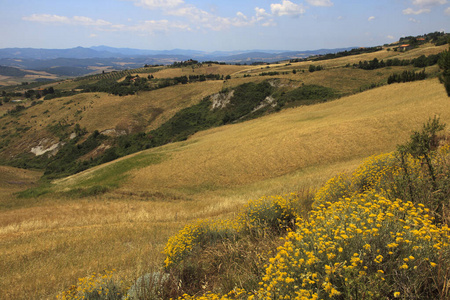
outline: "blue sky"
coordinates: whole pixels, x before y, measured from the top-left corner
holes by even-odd
[[[0,48],[17,47],[50,48],[70,48],[78,46],[86,47],[102,45],[143,49],[168,50],[177,48],[209,51],[222,50],[277,49],[284,50],[311,50],[323,48],[334,48],[354,46],[371,46],[393,42],[403,36],[416,35],[437,31],[450,32],[450,0],[260,0],[78,0],[0,0]]]

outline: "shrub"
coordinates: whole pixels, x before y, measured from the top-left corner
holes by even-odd
[[[261,298],[282,298],[286,296],[297,296],[312,299],[328,299],[338,296],[343,299],[373,299],[401,297],[405,299],[443,299],[449,296],[446,285],[450,275],[450,230],[447,226],[437,227],[434,223],[429,210],[421,204],[415,205],[411,202],[393,201],[373,193],[365,193],[331,203],[319,205],[310,215],[309,221],[298,220],[300,229],[289,233],[283,246],[278,248],[276,256],[270,260],[258,294]]]
[[[302,194],[293,193],[283,196],[262,197],[256,200],[249,201],[242,211],[235,219],[229,220],[199,220],[194,223],[186,225],[178,234],[170,238],[163,251],[166,256],[164,264],[167,269],[182,262],[183,259],[192,254],[197,250],[225,240],[238,240],[250,236],[269,235],[279,235],[294,227],[295,221],[306,209],[310,196],[309,191]]]
[[[280,234],[286,231],[287,228],[293,228],[297,217],[299,216],[299,209],[302,201],[297,194],[293,193],[283,196],[277,196],[265,197],[255,200],[249,201],[238,218],[238,222],[240,223],[241,231],[244,231],[248,234],[256,234],[259,232],[265,232],[270,231],[271,233]]]
[[[120,283],[117,282],[114,277],[114,271],[105,271],[104,274],[97,274],[95,273],[89,277],[79,278],[77,285],[73,285],[67,290],[57,295],[57,299],[66,300],[84,299],[89,300],[121,300],[124,295],[124,292],[120,286]]]
[[[185,293],[194,294],[201,290],[212,290],[216,292],[226,293],[237,288],[249,290],[257,290],[260,275],[264,270],[264,264],[267,260],[269,251],[275,250],[279,243],[279,237],[295,226],[295,219],[301,215],[310,198],[309,192],[301,194],[292,193],[285,196],[264,197],[249,202],[234,220],[206,221],[202,220],[186,226],[175,236],[169,239],[164,251],[166,255],[165,268],[176,280],[178,284],[176,295],[181,295]],[[174,288],[167,288],[168,291]],[[214,295],[210,293],[208,297]]]
[[[176,235],[170,238],[163,251],[166,257],[164,264],[167,269],[177,264],[181,263],[184,258],[193,252],[198,248],[204,247],[208,244],[213,244],[218,241],[228,238],[232,238],[236,233],[235,225],[228,221],[216,221],[200,220],[192,224],[187,225]]]

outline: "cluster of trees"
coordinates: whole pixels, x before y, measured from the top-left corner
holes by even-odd
[[[259,74],[259,76],[275,76],[280,74],[280,73],[276,71],[273,71],[269,72],[264,72]]]
[[[261,61],[256,61],[251,63],[252,66],[263,65],[270,65],[270,63],[268,63]],[[246,63],[243,63],[243,65],[246,65]],[[239,65],[241,64],[237,64],[235,65]]]
[[[448,41],[449,34],[447,34],[443,32],[436,32],[438,31],[426,34],[419,36],[410,36],[402,37],[399,39],[399,43],[409,43],[410,45],[415,46],[421,43],[430,42],[434,43],[437,46],[446,44]],[[418,39],[423,39],[423,41],[422,41]]]
[[[18,92],[7,92],[3,90],[1,94],[2,98],[2,101],[0,101],[0,106],[3,103],[8,103],[11,99],[13,97],[22,97],[23,95],[22,93]]]
[[[53,87],[49,87],[41,90],[36,90],[30,89],[22,93],[23,92],[11,92],[7,93],[6,91],[2,91],[1,95],[2,97],[2,101],[0,101],[1,104],[1,102],[6,103],[10,101],[12,97],[24,97],[28,99],[39,99],[42,97],[55,94],[55,91]]]
[[[446,89],[448,95],[450,98],[450,49],[446,50],[447,51],[442,52],[441,56],[438,62],[438,64],[440,68],[443,72],[440,76],[439,78],[441,82],[442,83],[443,83]]]
[[[401,60],[397,58],[391,59],[385,60],[387,61],[381,60],[381,61],[376,58],[372,60],[368,61],[361,61],[357,64],[354,64],[353,67],[362,69],[367,70],[372,70],[385,67],[394,66],[404,66],[413,65],[414,67],[421,68],[434,65],[437,63],[441,54],[437,54],[428,56],[422,55],[417,58],[409,60],[405,59]]]
[[[78,86],[77,89],[81,89],[85,92],[104,92],[120,96],[131,95],[135,94],[139,91],[148,91],[180,84],[186,84],[189,82],[212,80],[225,80],[232,79],[230,75],[225,76],[217,74],[207,74],[205,75],[194,75],[174,77],[173,78],[155,79],[153,75],[148,75],[148,78],[143,77],[128,75],[123,82],[118,82],[114,79],[104,79],[92,84]]]
[[[338,94],[331,88],[321,86],[317,85],[302,85],[302,86],[286,93],[282,93],[282,95],[277,100],[279,108],[281,108],[286,105],[310,105],[327,101],[338,97]]]
[[[427,75],[426,76],[425,70],[418,72],[410,71],[406,71],[406,70],[399,74],[396,74],[398,73],[393,74],[388,77],[388,84],[396,83],[409,82],[418,80],[422,80],[426,79]]]
[[[324,67],[320,65],[314,66],[316,65],[310,65],[309,68],[309,72],[313,72],[317,71],[324,70]]]
[[[186,84],[190,82],[200,82],[210,80],[222,80],[227,79],[225,80],[231,79],[231,76],[229,75],[226,76],[218,74],[203,74],[199,75],[193,75],[176,77],[167,79],[163,79],[159,85],[159,87],[180,84]]]
[[[225,62],[211,61],[204,61],[203,64],[211,65],[213,64],[226,65],[226,64]]]
[[[135,94],[139,91],[144,90],[150,90],[154,88],[149,85],[148,78],[136,76],[128,75],[122,82],[118,82],[114,79],[102,79],[95,83],[91,84],[78,86],[77,89],[81,89],[85,92],[104,92],[116,95],[122,96]]]
[[[365,47],[351,49],[350,51],[345,50],[345,51],[334,53],[327,54],[319,56],[313,59],[314,61],[323,60],[333,59],[348,56],[361,54],[366,53],[371,53],[376,52],[382,50],[382,46],[379,46],[375,47],[369,47],[365,48]]]
[[[176,62],[174,62],[171,66],[175,68],[181,67],[185,67],[198,65],[200,64],[199,61],[191,59],[190,59],[186,61]]]
[[[216,74],[209,74],[203,75],[189,75],[189,82],[193,82],[211,80],[224,80],[224,75]],[[226,76],[229,77],[229,76],[230,75]],[[229,79],[228,77],[227,79]]]

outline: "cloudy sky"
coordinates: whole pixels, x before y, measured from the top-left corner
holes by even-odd
[[[334,48],[354,46],[370,46],[389,43],[407,35],[417,35],[437,31],[450,32],[450,0],[221,0],[38,0],[0,0],[0,48],[15,47],[54,48],[88,47],[102,45],[143,49],[168,50],[177,48],[208,51],[221,50],[277,49],[282,50],[311,50],[323,48]]]

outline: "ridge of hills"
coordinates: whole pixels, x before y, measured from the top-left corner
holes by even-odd
[[[378,47],[352,47],[329,49],[323,49],[299,51],[275,50],[261,50],[215,51],[211,52],[194,50],[177,49],[169,50],[147,50],[127,48],[117,48],[105,46],[96,46],[88,48],[80,47],[67,49],[0,48],[0,66],[19,68],[22,71],[32,70],[34,74],[26,76],[18,76],[19,70],[12,72],[12,77],[0,77],[0,85],[10,85],[37,81],[61,79],[100,73],[107,71],[120,70],[138,68],[144,65],[166,65],[191,59],[203,62],[208,61],[213,61],[225,63],[240,64],[271,63],[289,60],[300,60],[319,56],[328,57],[338,53],[350,53],[354,50],[376,48]],[[403,37],[397,42],[384,46],[396,48],[402,44],[411,42],[416,45],[426,42],[432,42],[438,45],[445,44],[448,34],[441,32],[436,32],[414,37]]]
[[[12,299],[37,299],[50,298],[74,284],[78,279],[103,270],[117,269],[117,275],[129,283],[158,266],[163,258],[161,251],[169,238],[187,223],[198,218],[223,218],[234,215],[247,200],[267,195],[314,190],[335,174],[352,169],[368,156],[394,150],[397,144],[405,142],[412,129],[418,128],[430,118],[437,115],[443,123],[450,123],[450,104],[443,85],[438,81],[439,67],[435,64],[417,67],[411,61],[423,56],[428,59],[449,47],[426,44],[404,52],[382,51],[319,61],[305,61],[253,66],[209,64],[141,68],[126,72],[113,72],[42,85],[35,88],[36,93],[47,91],[45,96],[23,99],[21,103],[9,101],[1,106],[0,133],[2,140],[0,155],[4,163],[28,163],[36,158],[50,161],[65,153],[71,154],[56,162],[60,166],[67,162],[89,163],[114,148],[125,156],[55,180],[39,180],[43,173],[42,164],[39,171],[3,167],[10,183],[4,183],[0,201],[1,279],[0,294]],[[174,132],[179,127],[192,129],[179,139],[169,139],[169,143],[148,149],[146,144],[159,133]],[[386,84],[392,74],[416,74],[425,70],[426,80]],[[375,57],[377,62],[397,59],[409,64],[385,66],[375,65]],[[373,69],[359,68],[359,61],[372,63]],[[100,90],[105,87],[124,88],[115,93]],[[145,89],[139,86],[142,78],[147,78]]]
[[[102,58],[118,58],[138,56],[170,56],[186,58],[180,60],[186,60],[189,58],[216,61],[221,61],[228,62],[242,60],[247,60],[252,61],[256,59],[267,58],[266,62],[272,62],[280,57],[284,60],[292,58],[304,57],[314,55],[333,53],[352,49],[358,47],[352,47],[329,49],[307,50],[303,51],[281,50],[256,50],[220,51],[215,51],[211,52],[203,51],[182,49],[164,50],[148,50],[128,48],[117,48],[105,46],[95,46],[90,48],[80,47],[65,49],[47,49],[25,48],[6,48],[0,49],[0,59],[23,59],[46,60],[61,58],[83,59]]]
[[[146,64],[153,65],[165,65],[180,61],[192,59],[203,61],[218,61],[226,63],[240,63],[251,64],[257,62],[273,62],[294,59],[306,58],[310,56],[341,52],[353,49],[355,47],[301,51],[254,50],[240,51],[221,51],[209,52],[179,49],[169,50],[145,50],[126,48],[116,48],[104,46],[98,46],[89,48],[78,47],[70,49],[45,49],[23,48],[10,48],[0,49],[0,66],[20,69],[13,73],[12,77],[25,77],[17,74],[22,70],[30,70],[46,72],[46,76],[40,76],[40,80],[82,76],[107,71],[138,68]],[[29,81],[34,78],[27,76]],[[1,72],[0,75],[9,75]],[[52,77],[47,74],[52,74]]]

